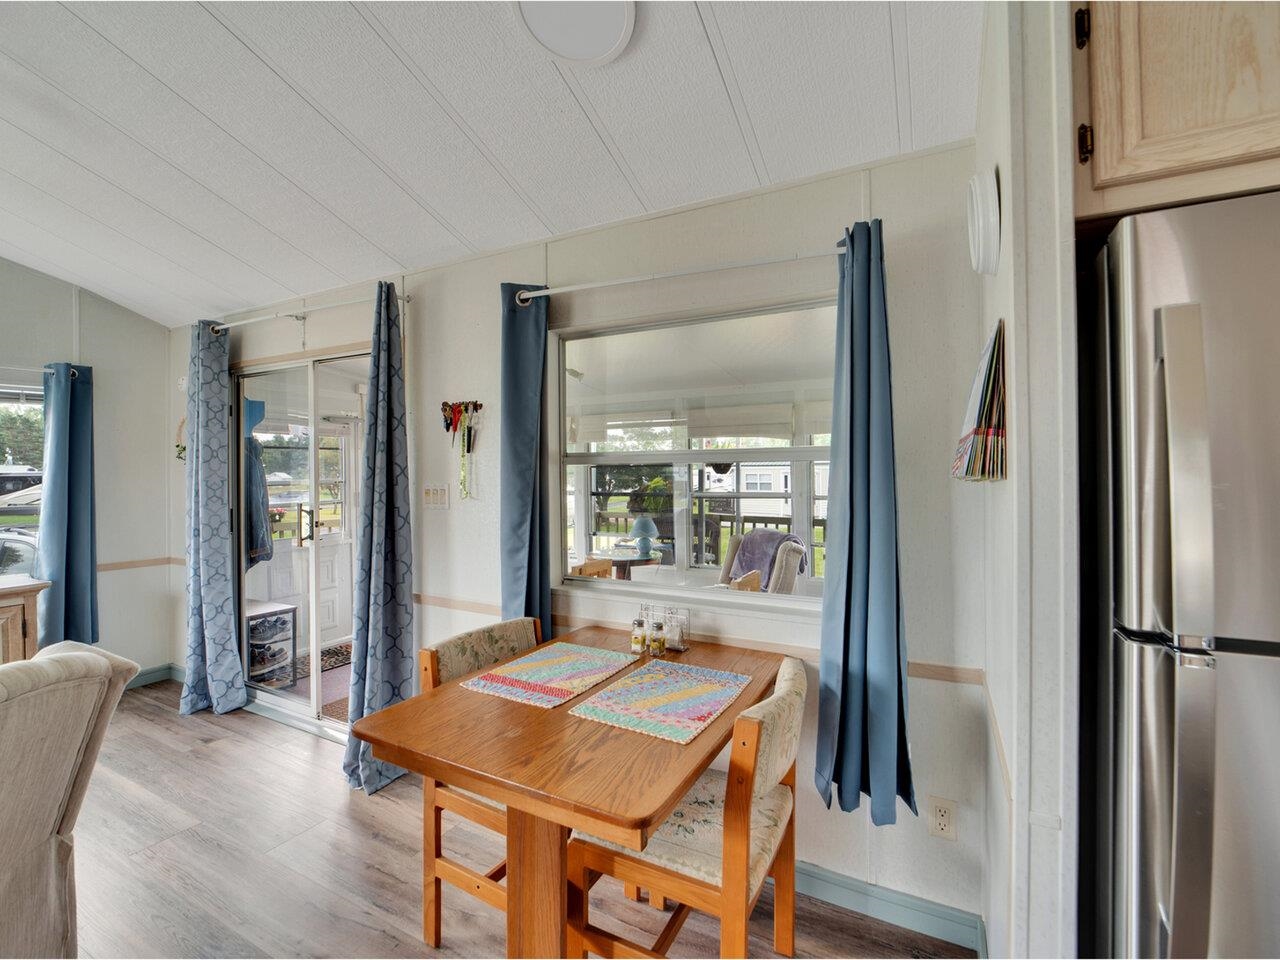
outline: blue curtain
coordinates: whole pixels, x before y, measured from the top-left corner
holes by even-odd
[[[517,301],[518,292],[546,289],[536,285],[505,283],[501,285],[502,315],[501,403],[501,482],[500,521],[502,618],[534,617],[541,620],[543,637],[551,638],[551,607],[547,517],[548,507],[541,462],[544,382],[547,333],[547,298],[533,298],[524,306]]]
[[[916,812],[907,736],[906,663],[899,567],[890,361],[880,220],[846,230],[839,279],[824,589],[822,616],[816,785],[827,806],[831,804],[833,783],[838,789],[840,807],[847,812],[859,807],[862,793],[870,795],[873,824],[895,823],[897,796]]]
[[[401,327],[395,285],[382,281],[378,286],[372,336],[354,604],[354,625],[348,720],[352,722],[413,695],[414,658],[412,578],[411,492],[409,483],[404,370]],[[350,785],[371,794],[403,774],[405,770],[372,757],[370,744],[350,737],[342,767]]]
[[[42,498],[35,574],[52,585],[40,594],[38,601],[38,644],[42,647],[69,639],[90,644],[99,642],[96,566],[92,368],[64,363],[47,364],[43,374],[45,439]]]
[[[244,542],[245,571],[258,563],[272,560],[274,553],[274,545],[271,528],[269,496],[262,446],[252,431],[265,418],[265,401],[244,399],[241,410],[242,432],[242,471],[244,479],[244,515],[242,523]]]
[[[238,644],[237,613],[234,597],[235,577],[231,520],[230,423],[230,388],[228,336],[214,331],[214,322],[202,321],[193,326],[187,383],[187,540],[188,596],[186,674],[180,701],[180,713],[188,714],[211,707],[218,714],[244,706],[247,697]]]

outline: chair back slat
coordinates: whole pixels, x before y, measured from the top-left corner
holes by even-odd
[[[429,649],[436,657],[435,681],[437,685],[477,671],[532,648],[540,641],[540,624],[536,618],[521,618],[497,623],[455,636]]]
[[[739,718],[753,718],[760,721],[760,736],[755,768],[754,793],[759,797],[780,783],[795,762],[797,756],[807,688],[807,683],[803,661],[788,657],[780,665],[772,695],[741,713]]]

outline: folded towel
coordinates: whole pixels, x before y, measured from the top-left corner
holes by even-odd
[[[758,529],[748,532],[741,540],[730,571],[730,579],[736,579],[753,570],[758,570],[761,574],[761,592],[767,591],[777,553],[783,543],[792,541],[804,549],[804,542],[794,534],[768,529]],[[798,571],[802,573],[806,570],[807,557],[802,555]]]

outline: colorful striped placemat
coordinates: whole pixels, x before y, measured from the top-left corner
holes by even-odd
[[[463,682],[461,686],[467,689],[545,708],[554,707],[575,697],[639,658],[633,654],[564,642],[554,642],[537,648],[530,653]]]
[[[617,727],[684,744],[690,742],[735,700],[750,681],[750,676],[693,665],[655,660],[627,675],[573,708],[570,713]]]

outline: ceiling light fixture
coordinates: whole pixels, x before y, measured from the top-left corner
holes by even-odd
[[[518,0],[514,3],[517,20],[532,39],[559,60],[575,65],[598,66],[609,63],[621,54],[628,44],[634,28],[635,0],[580,0],[573,2],[558,0]]]

